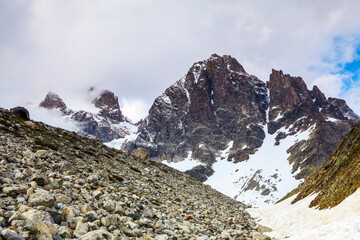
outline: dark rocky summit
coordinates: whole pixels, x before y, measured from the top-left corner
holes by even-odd
[[[142,123],[139,129],[139,134],[136,140],[125,144],[124,149],[129,152],[140,147],[148,150],[152,159],[176,161],[186,158],[190,151],[193,159],[200,161],[211,169],[220,151],[225,149],[229,142],[233,142],[230,155],[227,160],[235,163],[244,161],[261,148],[266,134],[275,136],[277,146],[288,137],[306,131],[312,132],[308,139],[293,143],[288,150],[289,155],[288,160],[293,167],[292,171],[298,179],[306,177],[323,164],[340,140],[355,124],[360,119],[346,104],[344,100],[333,98],[327,98],[316,85],[310,91],[301,77],[293,77],[280,71],[273,70],[267,83],[265,83],[254,76],[247,73],[237,60],[229,56],[219,56],[214,54],[207,60],[195,63],[184,77],[178,81],[157,98],[150,109],[149,114]],[[189,172],[199,180],[206,180],[210,172],[197,169]],[[198,176],[194,173],[205,173]]]
[[[91,102],[95,107],[99,109],[97,113],[93,113],[82,110],[76,111],[67,108],[67,107],[63,100],[55,93],[49,92],[45,98],[40,104],[39,106],[47,109],[55,109],[59,111],[62,116],[66,117],[75,124],[78,129],[77,133],[84,136],[104,142],[108,142],[114,139],[126,137],[130,132],[126,125],[133,125],[130,121],[123,116],[118,101],[118,97],[115,96],[114,93],[106,90],[100,92],[100,94],[94,97]],[[90,96],[95,90],[93,87],[89,91]]]
[[[268,106],[268,101],[266,85],[254,76],[247,74],[243,68],[235,59],[228,56],[221,57],[213,54],[209,60],[195,63],[184,77],[166,90],[164,94],[156,99],[150,110],[148,115],[140,129],[140,135],[133,143],[129,144],[128,148],[144,147],[150,151],[150,157],[158,157],[162,159],[173,159],[186,157],[188,151],[192,151],[193,156],[209,166],[213,165],[218,150],[224,149],[229,141],[234,141],[230,159],[237,161],[245,160],[257,148],[261,146],[265,133],[260,126],[266,124],[266,110]],[[244,151],[243,146],[248,146]]]
[[[144,239],[148,240],[187,239],[207,240],[214,239],[271,239],[260,233],[264,227],[257,225],[246,211],[244,205],[191,178],[185,174],[159,163],[141,159],[107,147],[100,143],[42,123],[27,121],[14,115],[8,110],[0,109],[0,239],[40,239],[87,239]]]

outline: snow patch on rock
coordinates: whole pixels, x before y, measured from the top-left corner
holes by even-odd
[[[113,126],[115,128],[121,129],[125,131],[127,131],[127,135],[125,135],[125,137],[112,140],[112,141],[104,143],[106,146],[117,149],[121,149],[123,144],[127,142],[134,141],[135,141],[138,136],[141,133],[138,133],[138,129],[136,126],[129,122],[122,122],[118,124]]]
[[[338,122],[339,120],[340,119],[331,118],[333,117],[329,117],[328,116],[327,121],[334,122]]]
[[[200,78],[200,75],[202,70],[205,66],[205,64],[200,62],[200,63],[193,64],[195,65],[192,68],[192,73],[194,77],[194,83],[197,84]]]
[[[176,162],[169,162],[165,161],[161,162],[171,167],[183,172],[191,169],[194,167],[199,165],[202,164],[201,162],[197,161],[198,160],[192,158],[192,151],[188,151],[188,154],[186,159],[182,161]]]

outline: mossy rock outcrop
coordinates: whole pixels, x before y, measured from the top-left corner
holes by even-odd
[[[149,151],[143,148],[138,148],[134,150],[133,150],[131,154],[132,155],[136,157],[140,158],[144,160],[147,160],[149,157]]]

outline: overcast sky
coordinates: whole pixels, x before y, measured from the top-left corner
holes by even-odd
[[[359,115],[360,111],[359,63],[360,55],[360,1],[303,1],[259,1],[165,0],[161,1],[111,0],[104,1],[86,0],[71,1],[67,0],[0,0],[0,106],[8,108],[18,105],[37,105],[50,90],[59,94],[72,109],[84,108],[84,101],[88,89],[92,86],[113,91],[119,98],[122,109],[126,115],[136,121],[145,116],[153,101],[168,87],[184,75],[194,62],[206,59],[213,53],[231,55],[241,63],[247,72],[267,81],[272,68],[280,69],[289,74],[303,77],[310,89],[314,83],[328,96],[345,98],[349,104]]]

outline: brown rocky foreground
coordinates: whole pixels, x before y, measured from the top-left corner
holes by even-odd
[[[53,127],[37,122],[26,121],[17,117],[7,110],[0,108],[0,239],[53,239],[57,240],[66,239],[182,239],[271,239],[261,233],[267,228],[258,225],[245,210],[246,206],[224,195],[178,171],[159,163],[141,159],[107,147],[99,143],[58,128]]]

